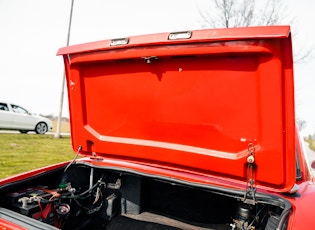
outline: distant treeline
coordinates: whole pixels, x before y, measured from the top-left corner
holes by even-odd
[[[51,120],[58,120],[58,116],[52,115],[54,114],[51,114],[47,115],[40,115],[47,118]],[[67,122],[69,122],[69,118],[65,117],[62,117],[62,121]]]

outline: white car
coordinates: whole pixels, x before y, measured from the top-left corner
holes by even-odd
[[[20,106],[12,103],[6,102],[0,102],[0,129],[18,130],[22,133],[26,133],[29,131],[34,131],[38,134],[44,134],[48,131],[52,130],[52,124],[51,120],[41,116],[33,115],[27,111],[27,110]]]

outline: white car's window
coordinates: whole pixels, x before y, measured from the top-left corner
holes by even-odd
[[[28,114],[28,111],[21,107],[16,105],[11,105],[14,112],[25,114]]]
[[[0,110],[5,111],[9,111],[8,106],[6,103],[0,103]]]

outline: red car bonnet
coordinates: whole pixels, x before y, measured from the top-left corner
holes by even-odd
[[[285,26],[202,30],[189,32],[167,33],[101,41],[62,48],[58,51],[58,55],[63,55],[66,69],[71,126],[71,134],[74,151],[81,145],[83,155],[136,160],[143,163],[147,162],[203,172],[219,177],[246,183],[250,182],[255,186],[275,191],[288,191],[293,187],[295,180],[295,135],[293,69],[290,27]]]

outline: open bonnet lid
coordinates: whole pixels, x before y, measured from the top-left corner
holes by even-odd
[[[225,29],[203,30],[149,35],[95,42],[61,48],[57,53],[64,56],[67,81],[70,113],[72,142],[74,150],[82,145],[82,154],[87,155],[125,159],[204,172],[218,177],[246,183],[248,156],[255,162],[255,186],[275,191],[288,191],[293,187],[295,180],[295,134],[293,68],[290,26],[274,26]]]

